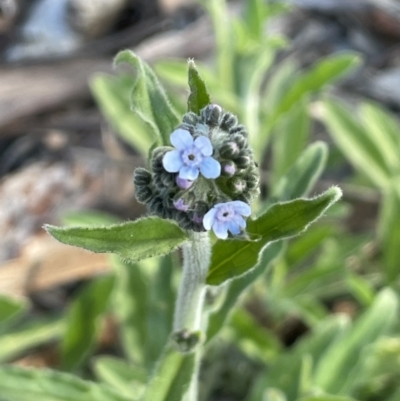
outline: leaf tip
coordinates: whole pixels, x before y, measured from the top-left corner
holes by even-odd
[[[340,187],[336,186],[334,186],[329,189],[328,190],[326,193],[331,199],[331,203],[335,203],[336,202],[342,197],[343,193]]]

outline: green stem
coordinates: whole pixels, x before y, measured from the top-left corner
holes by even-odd
[[[189,334],[193,334],[201,331],[201,322],[206,286],[206,278],[210,262],[211,252],[211,247],[208,233],[190,232],[190,239],[183,247],[183,271],[176,304],[175,311],[173,331],[177,333],[185,331]]]

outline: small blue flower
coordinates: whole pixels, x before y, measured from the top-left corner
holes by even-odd
[[[173,173],[179,172],[179,178],[194,181],[198,176],[200,171],[203,176],[208,179],[214,179],[220,176],[221,170],[220,163],[212,157],[213,149],[210,140],[205,136],[199,136],[194,140],[189,131],[182,129],[177,129],[171,134],[170,139],[172,144],[176,149],[166,153],[163,158],[163,165],[166,171]]]
[[[213,208],[206,213],[203,220],[203,225],[206,230],[210,230],[212,228],[216,236],[221,239],[226,239],[228,236],[228,230],[234,235],[240,234],[241,229],[246,228],[246,223],[242,216],[248,217],[251,213],[251,209],[249,205],[241,201],[232,201],[230,202],[216,204]]]

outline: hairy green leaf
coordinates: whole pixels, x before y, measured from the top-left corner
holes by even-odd
[[[201,110],[206,106],[211,103],[210,96],[207,90],[205,83],[201,77],[199,73],[193,60],[188,60],[188,80],[190,92],[188,99],[188,111],[191,111],[199,115]]]
[[[317,197],[312,199],[299,199],[288,202],[275,204],[268,209],[264,214],[255,220],[249,220],[247,228],[248,233],[258,240],[244,240],[246,241],[233,240],[217,241],[213,248],[212,258],[209,273],[207,279],[207,283],[211,285],[219,285],[228,280],[241,275],[248,271],[258,263],[260,253],[265,247],[270,242],[298,235],[323,214],[325,210],[338,200],[341,196],[341,189],[334,187]]]
[[[230,314],[237,303],[240,302],[240,298],[247,288],[257,280],[261,275],[265,273],[273,260],[282,252],[283,246],[283,242],[277,242],[270,245],[264,250],[257,266],[248,273],[237,278],[228,284],[223,302],[217,310],[213,310],[209,317],[209,322],[207,330],[207,341],[210,341],[222,328],[229,318]]]
[[[47,225],[44,228],[54,237],[59,241],[66,244],[83,248],[98,253],[114,253],[127,260],[135,262],[143,259],[161,255],[168,253],[184,242],[187,238],[186,235],[178,225],[170,221],[156,217],[149,217],[119,224],[102,227],[59,227]]]
[[[25,369],[14,366],[0,366],[0,398],[9,401],[110,401],[132,401],[132,399],[121,395],[109,388],[108,386],[82,380],[75,376],[50,370],[38,369]]]
[[[170,145],[169,137],[180,122],[168,99],[164,89],[161,85],[153,71],[147,64],[131,51],[126,50],[119,52],[114,61],[115,65],[122,63],[127,63],[136,69],[138,74],[131,96],[131,106],[133,111],[159,135],[159,145]]]
[[[73,370],[80,366],[91,353],[95,347],[99,334],[101,316],[103,315],[107,307],[114,281],[113,277],[103,277],[91,283],[83,289],[70,305],[66,320],[66,331],[61,346],[62,367],[66,370]]]
[[[125,141],[136,149],[144,156],[146,156],[151,146],[157,139],[157,135],[149,130],[147,125],[131,110],[130,101],[130,95],[135,82],[133,78],[123,75],[115,77],[104,75],[97,75],[90,81],[90,88],[94,97],[102,112],[115,130],[118,135]]]
[[[189,389],[190,383],[195,369],[196,353],[185,354],[176,350],[174,345],[171,344],[167,346],[165,351],[158,362],[152,377],[149,382],[144,396],[140,401],[181,401]]]
[[[371,135],[353,115],[344,104],[333,99],[327,99],[320,103],[321,118],[328,128],[331,135],[342,152],[353,165],[363,174],[367,176],[371,182],[379,188],[386,188],[391,172],[387,164],[386,156],[380,152],[380,148],[377,144],[381,139]]]
[[[382,245],[384,251],[383,256],[384,266],[387,283],[392,283],[396,281],[400,274],[399,266],[400,254],[400,183],[400,179],[390,181],[389,187],[384,192],[383,202],[381,210],[381,214],[379,224],[379,234]]]
[[[384,289],[376,296],[374,304],[358,319],[347,335],[328,350],[316,368],[315,383],[326,392],[336,394],[349,394],[355,384],[360,368],[368,353],[367,350],[369,346],[381,336],[390,334],[399,321],[398,317],[399,305],[396,293],[389,289]]]
[[[279,200],[287,200],[294,199],[301,196],[307,195],[318,179],[323,171],[326,164],[328,152],[326,144],[322,142],[315,142],[308,147],[301,155],[289,171],[280,181],[277,186],[276,191],[274,194]]]

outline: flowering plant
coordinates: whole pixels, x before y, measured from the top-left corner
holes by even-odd
[[[170,339],[144,394],[142,401],[152,400],[171,360],[180,361],[182,380],[186,384],[179,387],[177,400],[183,399],[192,401],[197,399],[197,374],[203,343],[214,335],[216,326],[211,324],[212,317],[205,303],[207,293],[220,289],[223,283],[226,288],[234,278],[238,284],[246,273],[258,276],[261,257],[272,257],[278,253],[281,240],[301,233],[341,196],[341,191],[334,187],[317,197],[308,199],[301,197],[315,177],[308,167],[304,175],[297,171],[292,177],[292,197],[289,187],[285,186],[285,193],[289,200],[284,202],[271,201],[263,206],[257,198],[260,193],[258,165],[249,142],[249,133],[234,114],[211,102],[209,93],[192,60],[188,62],[189,94],[187,111],[180,119],[170,104],[152,69],[130,51],[124,51],[117,56],[116,63],[127,62],[138,70],[139,74],[132,95],[132,109],[148,126],[154,135],[155,143],[150,154],[148,167],[136,169],[134,175],[136,198],[147,206],[149,215],[138,220],[101,227],[73,227],[65,228],[46,226],[47,231],[61,242],[97,252],[114,253],[127,262],[133,262],[169,253],[178,247],[182,247],[183,261],[182,276],[177,296]],[[316,145],[309,154],[324,154],[322,145]],[[265,210],[251,217],[251,209]]]

